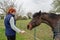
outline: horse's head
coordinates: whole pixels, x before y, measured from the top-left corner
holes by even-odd
[[[37,26],[40,25],[41,21],[41,11],[38,12],[34,14],[32,19],[30,23],[28,24],[27,29],[31,30],[32,29]]]
[[[55,18],[59,18],[57,17],[58,15],[51,13],[49,15],[49,13],[38,11],[40,12],[38,12],[34,14],[32,19],[30,23],[28,24],[27,28],[31,30],[32,29],[35,27],[36,27],[42,23],[45,23],[51,26],[53,26],[52,23],[54,22],[54,23],[58,20]],[[53,21],[53,20],[54,20],[54,21]]]

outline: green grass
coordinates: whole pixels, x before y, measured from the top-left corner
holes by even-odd
[[[16,40],[34,40],[34,29],[30,31],[31,30],[27,30],[27,24],[28,24],[30,20],[18,20],[16,25],[17,25],[18,28],[22,30],[24,30],[28,33],[22,34],[19,33],[19,35],[17,32],[16,36]],[[41,26],[36,27],[36,39],[39,40],[53,40],[53,35],[50,27],[47,25],[43,23],[40,25]],[[0,20],[0,40],[6,40],[5,31],[4,24],[3,20]]]

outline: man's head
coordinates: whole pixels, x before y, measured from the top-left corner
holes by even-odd
[[[17,10],[12,7],[11,6],[8,10],[8,13],[15,15],[16,11]]]

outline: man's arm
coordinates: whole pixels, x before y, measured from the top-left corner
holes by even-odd
[[[14,19],[15,18],[11,17],[10,22],[11,28],[18,33],[22,32],[21,31],[21,30],[17,28],[14,24]]]

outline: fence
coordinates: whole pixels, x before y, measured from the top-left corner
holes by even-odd
[[[42,24],[34,29],[32,30],[27,30],[27,24],[31,21],[29,20],[18,20],[17,23],[16,23],[18,28],[26,31],[26,34],[22,35],[23,34],[17,34],[17,38],[15,39],[20,40],[53,40],[53,37],[51,29],[48,25],[44,24]],[[5,31],[4,27],[3,23],[4,25],[3,21],[5,20],[0,20],[0,40],[6,40],[6,36],[4,35],[5,33],[4,29]]]
[[[41,26],[37,26],[39,27],[32,29],[34,30],[29,31],[31,30],[27,30],[27,25],[29,22],[29,20],[22,20],[21,19],[20,24],[21,29],[23,29],[27,32],[26,35],[28,37],[24,38],[27,40],[28,39],[29,40],[53,40],[53,36],[51,30],[51,29],[48,25],[44,24],[41,24]],[[26,38],[27,38],[27,39],[26,39]]]

